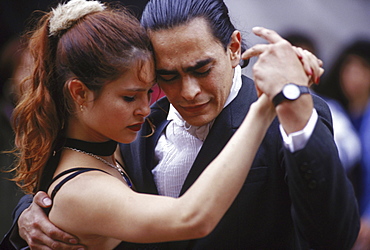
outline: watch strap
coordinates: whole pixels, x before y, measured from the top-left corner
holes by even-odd
[[[295,99],[290,99],[286,98],[283,92],[283,90],[278,93],[273,99],[272,101],[275,107],[279,105],[282,101],[287,100],[292,101],[297,99],[303,94],[309,94],[310,92],[308,87],[307,86],[303,86],[295,84],[294,85],[298,87],[300,93],[298,97]],[[292,84],[294,83],[290,83],[288,84]],[[284,87],[283,88],[284,90]]]

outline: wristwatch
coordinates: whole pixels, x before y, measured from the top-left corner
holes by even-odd
[[[287,100],[292,101],[297,99],[303,94],[309,94],[310,92],[308,87],[304,86],[297,85],[293,83],[288,83],[283,87],[282,91],[275,96],[272,101],[275,107],[281,103],[283,101]]]

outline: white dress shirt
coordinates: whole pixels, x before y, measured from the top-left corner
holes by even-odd
[[[170,122],[160,137],[155,148],[155,156],[158,164],[152,171],[159,194],[172,197],[178,197],[184,182],[193,164],[214,121],[200,127],[192,126],[186,122],[171,104],[167,118]],[[292,153],[304,147],[312,133],[318,118],[314,109],[312,116],[304,129],[300,131],[287,135],[280,124],[280,129],[284,140],[284,144]],[[242,85],[241,70],[240,66],[237,66],[234,71],[233,83],[228,97],[225,103],[224,108],[237,96]]]

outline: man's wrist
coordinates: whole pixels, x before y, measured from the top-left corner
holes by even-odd
[[[301,95],[306,94],[310,94],[309,88],[307,86],[303,86],[292,83],[289,83],[285,85],[284,86],[280,92],[273,97],[272,101],[275,107],[277,106],[284,101],[293,101],[298,99]]]
[[[310,117],[307,123],[303,129],[299,131],[294,132],[287,134],[282,125],[280,124],[279,128],[283,139],[284,145],[287,148],[293,153],[304,148],[312,134],[315,127],[318,119],[318,115],[316,109],[314,108]]]

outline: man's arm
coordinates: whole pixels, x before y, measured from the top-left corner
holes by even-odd
[[[329,110],[323,102],[316,98],[320,104],[315,106],[319,114],[319,118],[313,132],[306,145],[302,150],[292,153],[288,150],[284,151],[286,178],[289,188],[290,195],[292,199],[292,217],[295,224],[303,238],[308,242],[312,248],[345,249],[350,249],[357,237],[359,226],[359,217],[357,204],[353,188],[342,167],[332,134]]]
[[[284,167],[286,168],[287,180],[292,201],[292,217],[301,237],[313,247],[324,247],[332,249],[350,249],[357,236],[359,225],[359,219],[357,205],[353,189],[343,170],[333,138],[330,112],[326,104],[320,99],[312,96],[306,94],[293,101],[284,101],[277,105],[276,110],[279,122],[287,135],[303,130],[310,119],[314,106],[319,115],[313,131],[303,148],[296,152],[292,152],[286,147],[284,151]],[[260,57],[253,67],[254,77],[257,89],[268,95],[271,101],[283,88],[286,84],[291,83],[308,87],[311,78],[307,76],[307,60],[305,67],[300,60],[294,48],[274,31],[262,28],[255,28],[253,33],[267,40],[270,44],[257,45],[248,50],[243,54],[243,58],[254,56]],[[309,74],[317,83],[317,71]],[[309,58],[309,64],[315,61],[310,55],[302,55]]]
[[[14,222],[11,229],[4,239],[1,246],[11,246],[16,249],[20,249],[28,245],[33,249],[39,249],[47,247],[51,249],[84,249],[83,245],[77,245],[79,240],[75,237],[59,229],[51,223],[42,208],[46,208],[51,206],[51,200],[45,192],[38,192],[34,198],[30,195],[26,195],[21,199],[13,213]]]
[[[17,226],[18,219],[21,213],[24,210],[29,207],[32,202],[33,198],[31,195],[26,195],[22,197],[13,211],[12,218],[13,216],[13,223],[11,228],[7,234],[4,237],[0,245],[0,249],[19,249],[25,246],[27,246],[27,244],[18,234],[18,224]]]

